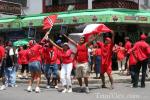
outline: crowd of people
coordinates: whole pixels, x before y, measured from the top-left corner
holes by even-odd
[[[47,82],[46,88],[53,87],[57,89],[61,87],[58,86],[59,81],[62,84],[63,88],[61,92],[65,93],[68,92],[68,93],[72,92],[72,80],[71,76],[73,71],[75,71],[75,77],[78,81],[80,87],[79,92],[83,92],[90,93],[88,81],[90,75],[90,71],[94,69],[97,78],[102,80],[102,88],[106,88],[105,79],[105,73],[107,73],[111,84],[110,89],[114,89],[114,85],[112,73],[112,57],[114,53],[117,59],[118,65],[118,70],[123,73],[126,69],[130,73],[132,82],[134,88],[138,88],[139,75],[141,68],[142,71],[141,87],[145,88],[145,81],[146,73],[147,69],[150,64],[149,57],[150,59],[150,45],[146,42],[147,36],[144,34],[141,35],[139,40],[135,43],[131,43],[129,37],[125,37],[125,45],[121,42],[115,45],[114,40],[115,34],[112,30],[111,36],[104,37],[103,41],[98,40],[103,35],[98,35],[93,37],[87,41],[83,35],[80,39],[78,43],[70,38],[64,34],[63,35],[70,43],[76,47],[76,52],[72,51],[68,43],[61,43],[61,39],[55,42],[48,37],[48,32],[38,44],[35,40],[30,40],[27,46],[25,45],[21,47],[21,46],[16,50],[18,50],[17,54],[14,50],[11,42],[6,42],[6,45],[1,44],[0,49],[0,60],[2,83],[0,90],[4,90],[7,87],[17,87],[16,82],[16,77],[17,65],[21,66],[21,73],[20,77],[23,78],[25,70],[26,72],[25,78],[29,78],[29,83],[27,89],[28,92],[32,92],[32,86],[35,79],[36,85],[35,92],[40,93],[40,87],[41,75],[44,74],[46,78]],[[83,85],[82,77],[84,79],[85,89]]]

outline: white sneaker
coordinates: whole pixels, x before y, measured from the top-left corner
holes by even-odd
[[[32,87],[30,86],[28,86],[27,90],[28,92],[32,92]]]
[[[0,89],[1,90],[5,90],[6,88],[5,84],[4,86],[3,84]]]
[[[36,87],[35,90],[36,93],[39,93],[40,92],[40,88],[38,87]]]
[[[69,88],[67,92],[70,93],[72,92],[72,88]]]
[[[49,89],[50,87],[50,85],[47,85],[46,88]]]
[[[58,86],[56,84],[55,89],[58,89]]]
[[[18,78],[23,78],[23,76],[22,75],[18,75]]]
[[[62,92],[62,93],[66,93],[67,91],[66,87]]]

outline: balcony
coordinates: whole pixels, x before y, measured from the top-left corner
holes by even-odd
[[[93,9],[108,8],[121,8],[134,9],[138,9],[139,7],[138,8],[138,3],[135,2],[130,0],[131,1],[127,0],[103,0],[105,1],[93,2]],[[49,12],[58,12],[67,11],[67,9],[70,4],[66,4],[66,5],[49,6],[45,6],[43,11],[44,13]],[[83,10],[88,8],[87,4],[80,4],[74,3],[76,4],[72,4],[75,5],[75,10]]]

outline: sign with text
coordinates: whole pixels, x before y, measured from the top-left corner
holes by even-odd
[[[11,15],[21,15],[21,5],[20,4],[8,2],[4,1],[0,1],[0,13]]]

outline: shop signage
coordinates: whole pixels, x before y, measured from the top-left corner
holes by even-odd
[[[12,15],[21,15],[21,5],[20,4],[8,2],[4,1],[0,1],[0,13]]]
[[[56,23],[62,23],[63,21],[63,19],[58,19],[57,18]]]
[[[137,16],[125,16],[125,20],[136,21],[148,21],[148,18],[147,17]]]

